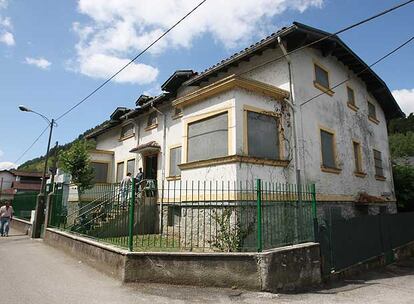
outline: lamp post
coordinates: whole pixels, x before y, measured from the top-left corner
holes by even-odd
[[[18,110],[25,112],[31,112],[40,116],[48,123],[50,129],[49,131],[49,135],[47,149],[45,157],[45,161],[41,184],[41,190],[37,198],[35,214],[35,218],[32,226],[32,230],[31,237],[34,238],[40,238],[41,234],[41,227],[44,222],[45,216],[44,211],[45,213],[46,197],[46,176],[48,160],[51,140],[53,129],[56,123],[55,123],[54,119],[49,119],[44,115],[28,108],[24,106],[20,105]]]

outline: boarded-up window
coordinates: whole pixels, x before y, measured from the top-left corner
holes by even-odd
[[[94,173],[94,177],[93,182],[96,183],[105,183],[107,182],[108,172],[108,165],[107,163],[103,163],[91,162],[91,165],[93,169]]]
[[[376,119],[376,109],[374,104],[368,101],[368,116],[372,118]]]
[[[124,125],[121,129],[121,136],[119,137],[123,138],[131,136],[134,134],[134,127],[132,123],[130,124]]]
[[[131,173],[133,177],[134,175],[135,177],[135,159],[132,159],[127,161],[127,173]]]
[[[348,103],[354,105],[355,107],[355,95],[354,90],[349,87],[347,87],[347,93],[348,99]]]
[[[117,175],[116,182],[121,182],[124,176],[124,162],[119,162],[121,163],[117,163]]]
[[[206,119],[195,122],[188,125],[188,162],[214,158],[228,155],[228,112],[210,117]]]
[[[361,153],[361,148],[359,143],[357,142],[353,142],[354,157],[355,167],[355,172],[360,173],[362,172],[362,168]]]
[[[248,155],[254,157],[272,159],[280,159],[279,146],[279,134],[278,125],[279,121],[276,117],[258,113],[250,111],[247,111],[247,125]]]
[[[181,174],[180,169],[178,166],[181,162],[181,147],[176,147],[171,149],[170,150],[170,155],[169,174],[171,176],[180,176]]]
[[[383,169],[382,158],[381,152],[374,149],[373,151],[374,155],[375,173],[376,176],[383,177],[384,175]]]
[[[314,65],[315,71],[315,82],[323,87],[328,89],[329,87],[329,81],[328,72],[318,65],[316,64]]]
[[[330,168],[336,168],[335,156],[334,141],[334,136],[332,133],[322,130],[321,131],[321,139],[322,159],[322,163],[323,167]]]
[[[155,112],[150,113],[148,117],[147,125],[148,127],[151,126],[155,125],[157,122],[157,112],[153,111]]]

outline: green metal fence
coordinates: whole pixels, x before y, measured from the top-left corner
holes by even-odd
[[[12,202],[12,206],[14,211],[14,215],[19,218],[29,220],[31,216],[31,210],[35,210],[37,199],[39,192],[32,191],[30,192],[25,192],[17,193],[15,194]]]
[[[303,185],[299,187],[295,185],[266,182],[258,180],[245,182],[219,182],[169,181],[158,184],[154,181],[144,181],[140,185],[124,187],[117,185],[107,186],[100,198],[67,215],[65,229],[75,233],[79,233],[106,242],[127,248],[132,251],[224,251],[228,252],[257,251],[314,240],[314,221],[316,217],[315,185]]]

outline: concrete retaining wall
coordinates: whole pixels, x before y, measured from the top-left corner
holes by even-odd
[[[237,286],[239,288],[276,292],[281,291],[296,291],[319,285],[321,280],[319,245],[314,243],[310,243],[288,246],[260,253],[201,253],[181,252],[177,253],[165,252],[148,252],[144,253],[130,252],[107,245],[88,239],[54,229],[48,228],[44,239],[47,244],[65,251],[98,269],[125,282],[150,282],[189,285],[227,287]]]
[[[11,227],[16,230],[25,234],[28,234],[31,229],[32,224],[28,221],[24,220],[14,217],[11,224]]]

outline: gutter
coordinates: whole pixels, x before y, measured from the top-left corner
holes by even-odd
[[[290,56],[289,56],[280,36],[277,39],[278,44],[287,61],[289,74],[289,99],[285,99],[286,103],[291,107],[292,111],[292,125],[294,141],[294,160],[296,172],[296,183],[299,189],[301,185],[301,173],[299,161],[298,150],[298,146],[297,131],[296,127],[297,125],[295,112],[296,114],[295,100],[293,84],[293,74],[291,64],[291,60]]]

